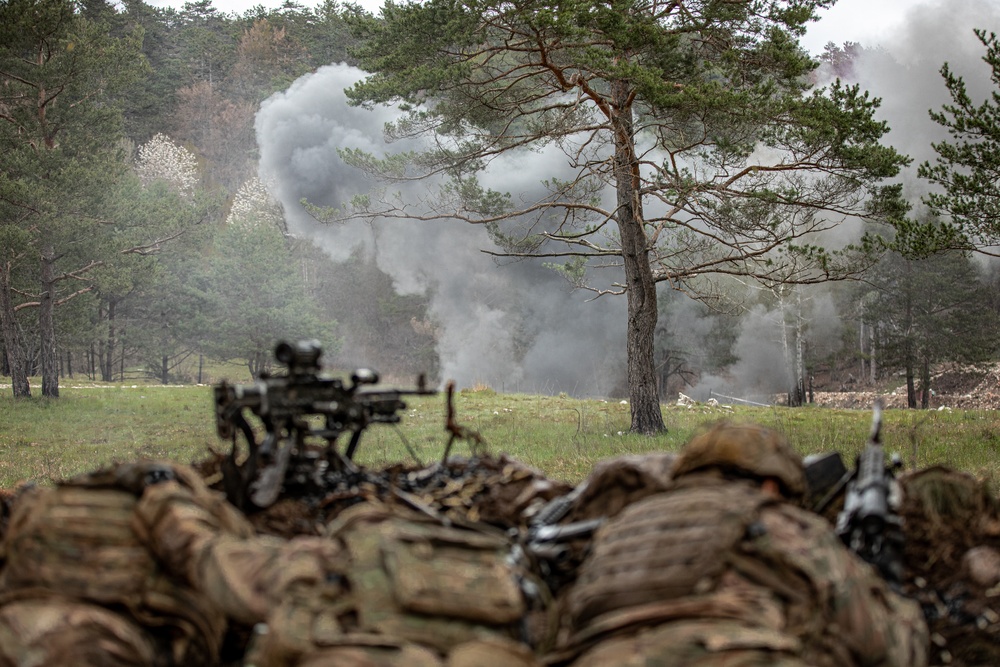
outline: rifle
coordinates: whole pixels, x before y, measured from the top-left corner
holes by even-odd
[[[216,426],[220,438],[232,440],[232,449],[222,468],[224,485],[230,501],[242,510],[250,506],[262,509],[274,504],[281,490],[292,458],[306,456],[308,438],[318,438],[326,442],[322,458],[327,465],[338,469],[356,471],[353,461],[362,433],[373,423],[391,424],[400,422],[399,412],[407,407],[402,396],[435,394],[435,390],[427,389],[425,375],[418,376],[416,390],[393,389],[378,391],[363,390],[362,386],[378,384],[379,375],[368,369],[357,370],[351,375],[349,385],[340,378],[320,377],[322,348],[317,341],[303,341],[296,344],[281,342],[274,348],[275,359],[288,370],[282,375],[267,375],[251,385],[231,385],[224,381],[214,387]],[[248,449],[248,456],[239,463],[237,434],[242,434]],[[263,427],[264,435],[260,442],[247,417],[252,413]],[[337,450],[336,441],[344,433],[350,433],[350,441],[343,453]],[[308,417],[322,417],[322,423]]]
[[[603,517],[562,523],[588,484],[584,481],[567,494],[548,501],[530,521],[527,530],[520,531],[519,539],[520,553],[526,557],[530,567],[537,569],[553,594],[575,579],[578,568],[589,549],[583,542],[589,542],[598,528],[606,522]]]
[[[894,483],[894,471],[902,465],[899,456],[895,455],[890,465],[886,466],[881,438],[882,416],[882,403],[877,399],[874,406],[871,432],[864,451],[857,458],[855,469],[846,475],[846,492],[843,509],[837,516],[836,531],[846,545],[866,561],[875,566],[890,584],[897,585],[902,581],[902,549],[903,539],[901,519],[891,506],[892,487]]]

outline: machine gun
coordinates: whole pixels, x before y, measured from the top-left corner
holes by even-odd
[[[872,429],[864,451],[859,455],[854,470],[849,472],[827,497],[831,498],[847,484],[843,508],[837,517],[836,531],[846,545],[866,561],[877,567],[882,575],[890,584],[897,585],[902,581],[902,551],[903,539],[901,519],[892,506],[891,497],[893,493],[894,473],[902,464],[897,454],[890,465],[886,466],[881,438],[882,416],[882,403],[877,399],[873,411]]]
[[[303,341],[296,344],[281,342],[275,348],[275,357],[288,371],[283,374],[264,377],[250,385],[230,385],[224,381],[214,387],[216,424],[219,437],[232,440],[232,449],[222,468],[225,491],[231,502],[242,509],[250,507],[265,508],[273,504],[281,491],[290,462],[294,457],[306,455],[308,438],[319,439],[325,443],[321,456],[326,466],[344,470],[356,470],[352,461],[364,430],[373,423],[391,424],[400,422],[399,412],[407,407],[401,397],[408,395],[430,395],[437,392],[426,388],[426,376],[419,376],[416,389],[372,391],[361,387],[378,383],[379,375],[368,369],[357,370],[351,376],[349,385],[339,378],[320,377],[322,346],[316,341]],[[264,433],[261,441],[247,417],[252,413],[263,427]],[[242,434],[248,449],[246,459],[240,460],[237,434]],[[350,441],[342,453],[336,448],[337,439],[346,433],[350,433]]]

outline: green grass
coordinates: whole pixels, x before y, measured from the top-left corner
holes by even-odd
[[[839,450],[849,463],[863,446],[870,426],[870,412],[809,407],[796,409],[737,407],[731,410],[664,405],[668,434],[653,438],[628,434],[629,406],[620,402],[496,393],[488,390],[459,392],[454,400],[459,423],[482,434],[492,454],[506,453],[557,478],[575,482],[584,477],[597,460],[617,455],[661,450],[676,451],[701,425],[723,417],[760,423],[783,431],[802,454]],[[211,388],[206,386],[106,385],[89,387],[63,386],[60,399],[12,399],[8,388],[0,397],[0,487],[9,487],[26,480],[44,481],[76,474],[111,463],[144,457],[163,458],[187,463],[205,457],[211,447],[226,449],[215,433]],[[915,411],[887,410],[883,435],[888,453],[899,453],[909,468],[915,459],[918,468],[940,463],[994,479],[1000,471],[1000,411]],[[358,459],[363,464],[377,466],[410,458],[404,439],[424,464],[440,458],[445,444],[443,395],[411,398],[400,426],[373,426],[363,437]],[[467,443],[456,443],[452,453],[467,454]]]

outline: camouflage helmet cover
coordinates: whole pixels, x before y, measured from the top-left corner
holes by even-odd
[[[803,496],[806,490],[806,481],[802,460],[782,435],[770,429],[755,424],[736,424],[726,421],[715,424],[707,431],[696,436],[684,446],[676,462],[673,470],[675,478],[691,472],[708,468],[720,468],[726,470],[738,470],[760,478],[768,477],[777,479],[781,484],[786,495],[795,498]]]

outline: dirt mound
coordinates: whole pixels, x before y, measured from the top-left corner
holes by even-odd
[[[351,505],[371,500],[403,504],[424,512],[431,512],[457,522],[483,522],[503,529],[520,528],[528,505],[538,505],[569,492],[571,486],[547,478],[539,471],[504,455],[497,458],[484,456],[470,458],[452,457],[446,463],[420,468],[396,464],[380,470],[331,471],[319,476],[306,459],[297,463],[302,469],[290,468],[280,501],[265,510],[249,512],[248,516],[258,532],[288,538],[298,535],[321,535],[326,524]],[[199,471],[213,487],[222,490],[221,457],[198,464]]]

